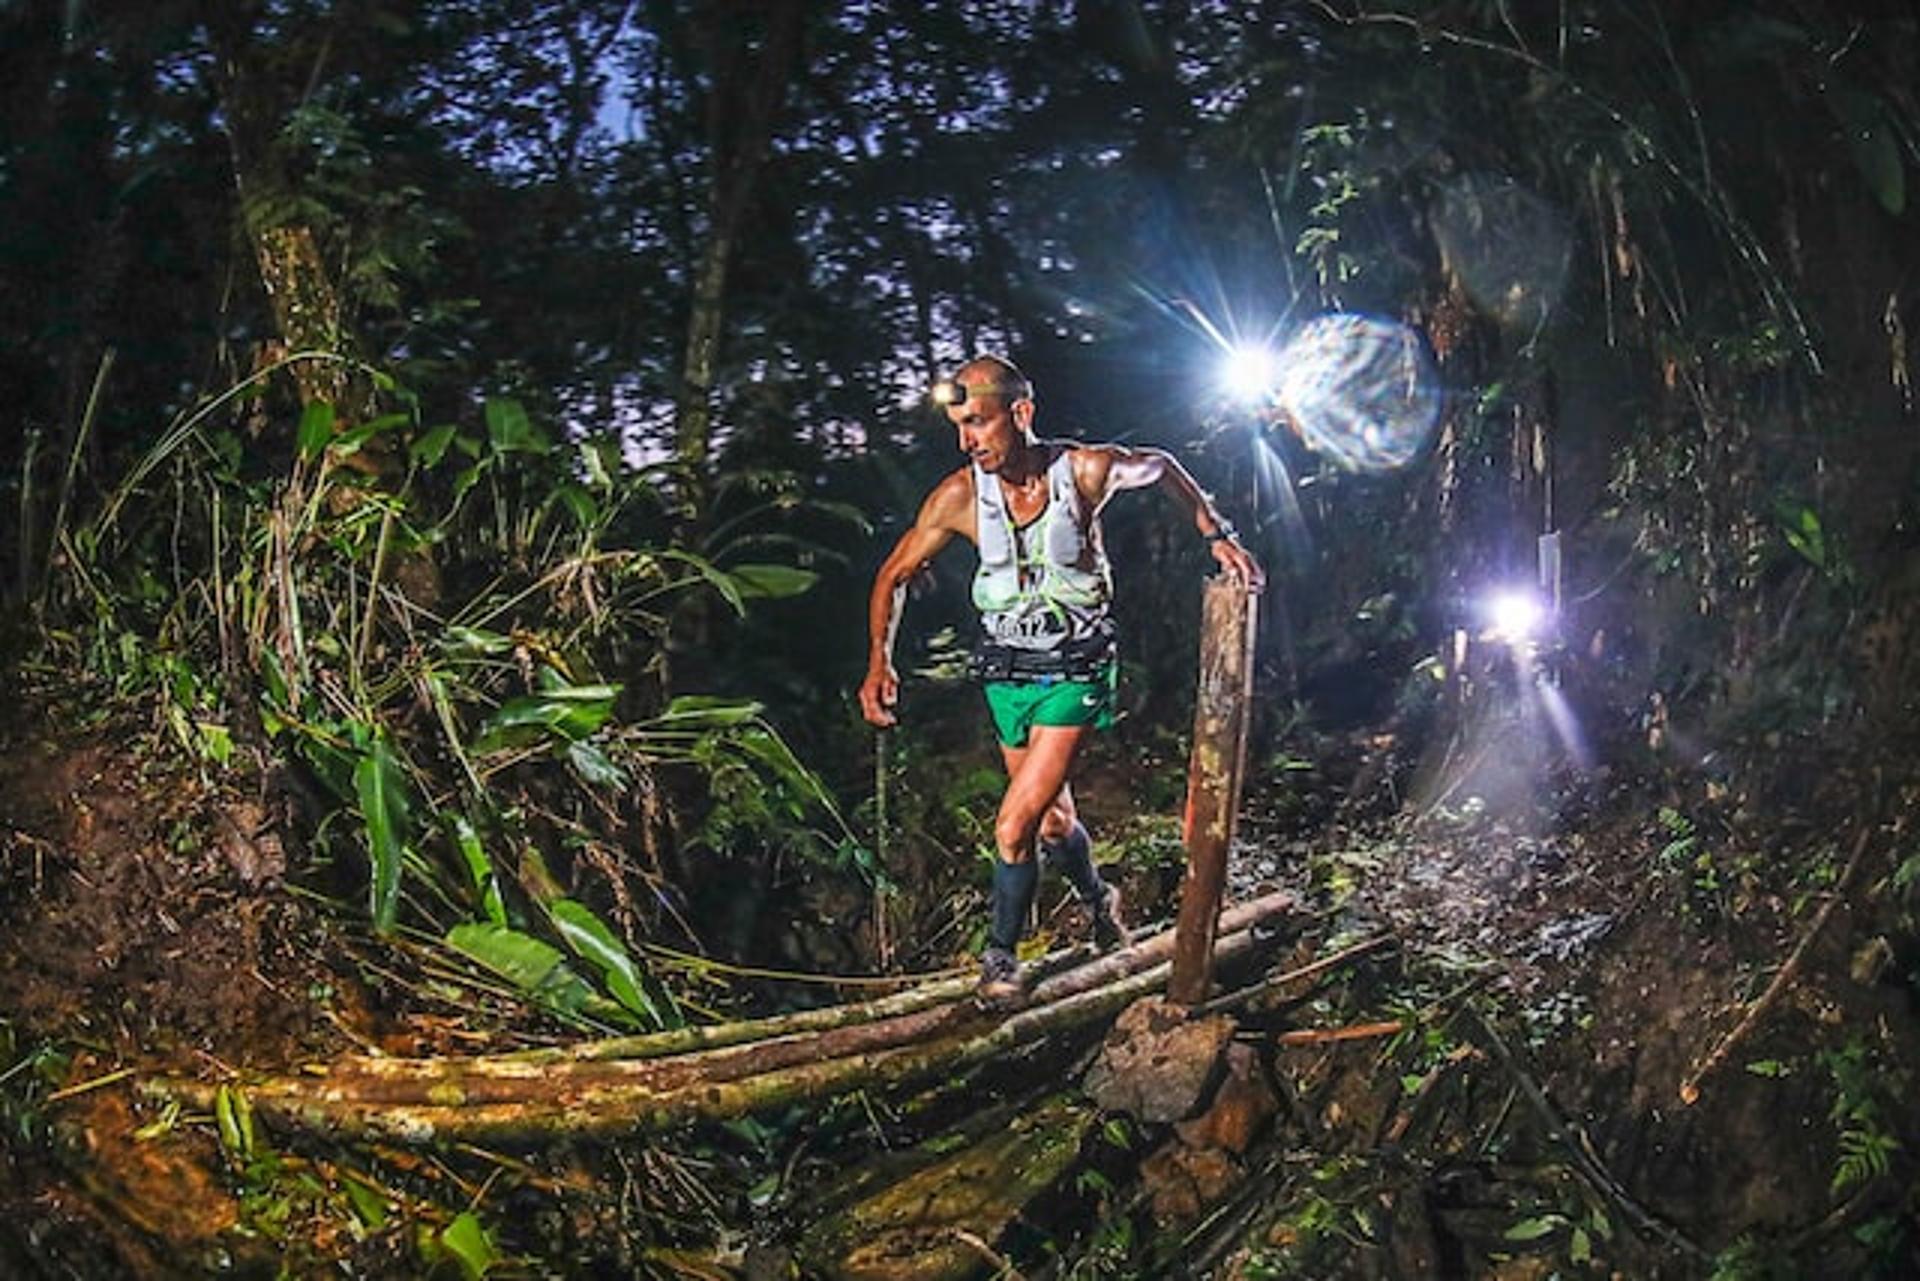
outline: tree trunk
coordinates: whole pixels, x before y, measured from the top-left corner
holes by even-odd
[[[323,259],[317,236],[311,224],[282,212],[293,206],[294,184],[285,169],[278,137],[298,99],[264,64],[267,57],[257,34],[262,7],[256,3],[203,5],[243,225],[252,248],[279,337],[280,357],[305,353],[339,354],[345,346],[345,319],[341,294]],[[302,403],[324,401],[339,410],[343,421],[352,419],[346,365],[331,359],[302,359],[290,368]],[[324,39],[313,52],[308,82],[317,81],[328,51]],[[288,64],[306,61],[284,47],[273,53]]]
[[[694,525],[705,513],[708,497],[706,470],[712,443],[713,395],[725,309],[725,292],[742,228],[767,156],[775,114],[786,94],[801,40],[805,6],[783,0],[764,4],[712,3],[705,14],[705,37],[711,61],[709,228],[693,278],[686,350],[676,416],[676,455],[682,469],[684,523]],[[762,38],[757,57],[749,53],[748,24],[739,20],[740,9],[756,9],[763,22]]]

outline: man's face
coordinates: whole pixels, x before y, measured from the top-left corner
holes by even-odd
[[[1033,402],[1025,399],[1009,402],[1002,396],[991,392],[975,393],[974,386],[991,386],[991,379],[981,375],[977,380],[971,377],[964,379],[970,391],[964,403],[947,407],[945,412],[956,429],[958,448],[987,474],[995,474],[1004,466],[1009,456],[1022,444],[1033,413]]]

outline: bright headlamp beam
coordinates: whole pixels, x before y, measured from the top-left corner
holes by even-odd
[[[1273,353],[1262,345],[1239,345],[1229,350],[1222,364],[1221,379],[1228,392],[1237,399],[1250,402],[1269,398],[1275,390],[1277,363]]]
[[[1538,598],[1526,592],[1509,590],[1497,593],[1488,599],[1487,610],[1491,635],[1496,639],[1520,643],[1533,637],[1545,621],[1546,611]]]

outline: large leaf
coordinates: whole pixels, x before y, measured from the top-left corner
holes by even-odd
[[[585,1015],[631,1025],[632,1017],[621,1007],[598,996],[566,962],[563,954],[549,943],[511,928],[490,922],[469,922],[453,927],[446,936],[447,945],[510,982],[531,1000],[555,1013],[573,1020]]]
[[[585,739],[601,727],[609,718],[620,689],[619,685],[603,684],[575,686],[560,684],[531,695],[517,697],[500,706],[485,722],[471,749],[480,754],[512,747],[523,747],[549,740],[565,743]]]
[[[324,401],[315,400],[307,403],[303,411],[297,430],[297,446],[301,456],[309,460],[318,457],[332,439],[335,425],[335,411],[332,405]]]
[[[398,761],[384,738],[377,737],[354,768],[354,786],[367,831],[372,868],[370,882],[370,910],[376,931],[384,933],[392,929],[396,916],[402,859],[408,837],[409,809],[408,789]]]
[[[814,586],[819,576],[814,571],[792,566],[777,564],[743,564],[732,567],[729,571],[742,598],[785,598],[803,594]]]
[[[578,525],[589,530],[600,517],[599,504],[585,488],[573,483],[563,483],[554,490],[552,498],[570,512]]]
[[[607,754],[599,745],[587,740],[570,743],[567,749],[567,760],[589,785],[613,790],[626,789],[630,781],[626,773]]]
[[[737,615],[745,615],[745,604],[738,585],[733,577],[704,558],[687,552],[675,550],[665,550],[658,555],[661,560],[678,562],[688,567],[715,589]]]
[[[712,696],[685,695],[674,698],[667,709],[648,723],[653,726],[678,730],[702,731],[726,728],[751,722],[761,715],[763,708],[758,702]]]
[[[496,873],[472,823],[464,816],[456,815],[450,821],[456,844],[462,855],[469,874],[470,881],[489,920],[503,926],[506,922],[505,908]]]
[[[456,429],[452,424],[442,424],[429,429],[414,440],[409,447],[409,454],[415,460],[429,467],[437,465],[445,454],[454,437]]]
[[[662,1026],[663,1022],[643,986],[642,976],[631,956],[611,929],[588,908],[575,900],[562,898],[548,904],[549,913],[558,932],[576,954],[594,966],[601,974],[608,990],[622,1005],[654,1026]]]
[[[523,406],[516,400],[509,398],[493,398],[485,404],[485,417],[491,444],[497,453],[521,452],[544,455],[552,449],[551,443],[545,434],[531,422]]]
[[[453,486],[453,498],[456,504],[478,483],[491,459],[482,459],[461,470],[456,476]]]
[[[1524,1219],[1510,1227],[1504,1234],[1506,1240],[1516,1242],[1526,1242],[1538,1240],[1554,1233],[1568,1222],[1563,1216],[1556,1214],[1548,1214],[1537,1217]]]
[[[380,433],[409,421],[408,415],[401,413],[393,413],[372,418],[336,435],[329,445],[333,453],[343,456],[355,453],[369,440]]]

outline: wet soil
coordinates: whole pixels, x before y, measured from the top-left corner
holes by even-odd
[[[1267,1148],[1236,1166],[1248,1235],[1210,1258],[1223,1275],[1264,1275],[1302,1239],[1299,1188],[1323,1177],[1362,1181],[1372,1231],[1293,1275],[1507,1276],[1707,1275],[1725,1260],[1775,1255],[1803,1275],[1895,1275],[1915,1257],[1914,1155],[1920,1152],[1920,1046],[1910,888],[1898,883],[1920,787],[1887,760],[1790,743],[1709,769],[1663,757],[1626,732],[1598,745],[1587,769],[1525,747],[1524,727],[1495,716],[1448,744],[1421,743],[1393,726],[1298,737],[1264,749],[1253,765],[1234,868],[1235,894],[1291,886],[1321,915],[1313,944],[1387,928],[1399,945],[1374,979],[1375,997],[1458,984],[1505,1040],[1509,1065],[1462,1019],[1441,1020],[1425,1057],[1372,1044],[1267,1046],[1286,1109]],[[144,725],[79,732],[25,716],[0,757],[0,924],[10,944],[0,971],[0,1023],[14,1086],[2,1095],[13,1140],[0,1153],[0,1272],[25,1276],[192,1275],[267,1267],[277,1248],[241,1231],[247,1183],[204,1123],[141,1138],[164,1119],[113,1074],[168,1069],[216,1079],[233,1068],[276,1070],[373,1042],[403,1051],[430,1045],[432,1017],[407,1017],[405,993],[370,993],[337,926],[286,883],[297,835],[256,782],[211,781]],[[1091,761],[1079,798],[1137,920],[1167,916],[1180,874],[1173,823],[1182,761],[1109,749]],[[1571,1204],[1618,1205],[1570,1186],[1576,1148],[1660,1229],[1571,1254]],[[1678,1087],[1732,1028],[1834,897],[1839,898],[1790,990],[1684,1104]],[[1370,1015],[1358,980],[1349,998],[1250,1022],[1246,1037]],[[1890,1139],[1882,1167],[1843,1181],[1848,1131]],[[1523,1079],[1537,1084],[1555,1129],[1515,1102]],[[582,1257],[608,1257],[601,1227],[578,1229]],[[1835,887],[1853,840],[1868,848],[1851,884]],[[309,1257],[343,1259],[366,1247],[345,1239]],[[1533,1223],[1557,1225],[1537,1244],[1510,1235]],[[372,1270],[400,1260],[389,1231]]]
[[[221,1075],[237,1064],[292,1063],[342,1048],[341,1012],[356,985],[337,969],[324,920],[286,891],[284,841],[257,795],[212,785],[142,725],[73,732],[32,711],[11,729],[0,763],[0,932],[8,941],[0,976],[0,1022],[13,1088],[5,1102],[11,1136],[0,1186],[0,1260],[8,1276],[194,1275],[231,1268],[234,1254],[220,1242],[238,1218],[235,1197],[220,1178],[218,1149],[190,1130],[152,1143],[134,1137],[154,1117],[132,1096],[131,1074],[166,1069]]]
[[[1500,1015],[1520,1074],[1536,1082],[1564,1137],[1655,1221],[1629,1274],[1757,1276],[1901,1276],[1920,1268],[1920,1211],[1911,1180],[1920,1128],[1920,975],[1911,964],[1916,902],[1896,871],[1915,849],[1907,834],[1920,817],[1920,780],[1882,751],[1850,756],[1830,743],[1767,744],[1743,759],[1678,763],[1627,732],[1598,745],[1603,764],[1579,768],[1530,742],[1518,716],[1492,716],[1418,758],[1391,734],[1352,734],[1311,744],[1312,770],[1287,787],[1257,788],[1246,807],[1242,876],[1298,877],[1341,902],[1348,919],[1393,929],[1407,964],[1476,978],[1477,1004]],[[1488,1181],[1484,1160],[1440,1158],[1407,1187],[1426,1202],[1444,1274],[1473,1275],[1527,1249],[1504,1236],[1520,1218],[1510,1198],[1482,1197],[1493,1245],[1470,1248],[1473,1227],[1438,1211],[1465,1183]],[[1682,1102],[1681,1089],[1758,999],[1829,901],[1837,899],[1784,993]],[[1850,1131],[1874,1131],[1895,1146],[1884,1170],[1845,1174]],[[1368,1096],[1383,1063],[1349,1060],[1350,1096]],[[1466,1062],[1498,1094],[1506,1082],[1482,1046]],[[1836,884],[1856,843],[1864,850],[1853,880]],[[1566,1146],[1547,1142],[1535,1160],[1566,1161]],[[1465,1086],[1454,1101],[1464,1113],[1476,1106]],[[1553,1270],[1568,1267],[1564,1239]],[[1349,1115],[1370,1104],[1348,1096]]]

